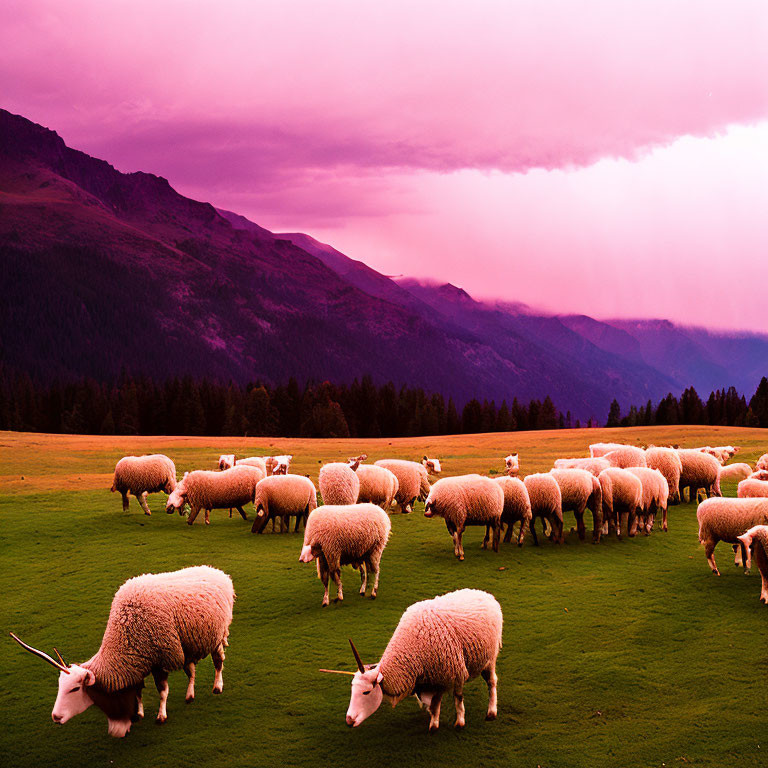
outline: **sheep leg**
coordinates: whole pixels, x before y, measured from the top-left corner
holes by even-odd
[[[205,511],[205,525],[210,525],[210,509],[206,508]]]
[[[490,535],[491,525],[487,523],[486,528],[486,532],[481,547],[481,549],[487,549],[487,546],[490,539]]]
[[[368,562],[369,571],[374,575],[374,582],[371,594],[371,599],[375,599],[377,595],[380,571],[380,553],[371,556]]]
[[[129,509],[129,502],[128,493],[126,492],[122,492],[121,490],[122,500],[122,504],[123,512],[127,512]]]
[[[216,650],[212,652],[211,656],[214,664],[215,670],[214,683],[212,692],[215,694],[221,694],[223,690],[223,664],[225,659],[224,644],[218,646]]]
[[[494,720],[497,716],[497,683],[498,679],[495,669],[495,658],[491,666],[480,673],[487,684],[489,692],[489,705],[486,717],[486,720]]]
[[[662,528],[663,532],[667,532],[668,530],[667,513],[668,509],[666,505],[662,510]]]
[[[188,525],[192,525],[200,511],[200,507],[196,506],[192,506],[190,512],[187,522]]]
[[[714,556],[714,552],[717,542],[710,539],[705,542],[705,554],[706,558],[710,565],[712,572],[719,576],[720,574],[719,570],[718,570]]]
[[[751,568],[751,548],[747,548],[743,542],[739,541],[740,549],[741,549],[742,561],[745,575],[749,575]]]
[[[506,531],[503,539],[504,543],[508,543],[511,541],[513,534],[513,527],[514,523],[510,521],[507,525]]]
[[[443,696],[443,691],[441,690],[436,692],[433,696],[429,706],[430,718],[429,731],[431,732],[436,731],[439,727],[439,722],[442,694]]]
[[[160,669],[154,669],[152,672],[156,687],[158,691],[160,700],[158,714],[156,720],[156,724],[162,724],[166,722],[167,718],[167,713],[166,704],[169,692],[169,688],[167,680],[168,676],[168,672]]]
[[[463,528],[461,529],[457,529],[454,535],[455,549],[455,554],[461,562],[464,560],[464,552],[462,544],[462,538],[464,530]]]
[[[195,678],[196,670],[194,662],[187,662],[184,666],[184,670],[189,679],[185,699],[187,703],[191,703],[195,697]]]
[[[584,541],[586,536],[586,530],[584,520],[584,510],[583,508],[578,512],[573,512],[576,518],[578,538],[582,541]]]
[[[627,529],[629,518],[629,511],[627,510],[622,512],[617,515],[617,527],[616,529],[617,537],[620,541],[622,538],[622,530],[627,531]]]
[[[343,601],[343,590],[340,572],[340,568],[337,567],[331,571],[331,577],[336,585],[337,591],[337,596],[333,602],[339,602]]]
[[[143,719],[144,715],[144,709],[142,696],[142,692],[143,682],[141,687],[139,688],[136,695],[137,697],[137,705],[136,714],[132,721],[137,721]]]
[[[323,566],[318,562],[319,575],[321,579],[325,589],[322,603],[322,607],[328,606],[329,602],[329,572],[327,567]]]
[[[538,546],[538,539],[535,526],[536,517],[532,517],[530,524],[530,530],[535,546]]]
[[[636,536],[638,527],[640,520],[639,516],[633,511],[631,514],[627,513],[628,517],[627,532],[629,537],[633,537]]]
[[[520,527],[517,542],[518,547],[523,546],[527,524],[526,519],[520,521]]]
[[[497,522],[493,529],[493,538],[492,547],[494,552],[498,553],[499,549],[499,545],[501,537],[501,524]]]
[[[761,577],[761,591],[760,598],[761,602],[768,604],[768,557],[762,547],[758,544],[755,548],[755,558]]]
[[[289,528],[289,519],[285,516],[281,516],[280,521],[280,534],[288,532]]]
[[[151,516],[151,511],[148,506],[147,501],[147,493],[146,491],[138,495],[137,499],[145,514]]]
[[[365,563],[361,563],[359,569],[361,577],[361,588],[359,594],[364,597],[366,592],[367,584],[367,571]]]
[[[272,525],[271,529],[272,533],[275,533],[276,525],[276,519],[274,515],[272,518]]]
[[[458,682],[454,688],[454,701],[456,713],[456,720],[454,724],[454,728],[463,728],[465,725],[465,712],[463,692],[463,682]]]
[[[248,519],[246,514],[242,507],[243,506],[236,506],[236,508],[243,519],[246,520]]]
[[[742,555],[742,550],[739,544],[733,544],[732,549],[734,553],[734,565],[737,567],[741,566],[743,562]]]

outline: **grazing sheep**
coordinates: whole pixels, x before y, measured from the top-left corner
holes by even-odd
[[[721,468],[719,474],[721,485],[723,481],[730,482],[736,482],[747,478],[752,474],[752,470],[749,464],[743,463],[733,463],[735,464],[726,465]]]
[[[317,573],[325,588],[322,607],[329,605],[329,575],[337,586],[337,601],[343,600],[340,566],[349,565],[359,569],[361,576],[360,595],[364,597],[369,573],[374,575],[374,582],[371,594],[373,600],[377,595],[380,571],[380,560],[391,531],[391,523],[387,514],[377,506],[366,503],[349,505],[327,505],[318,508],[311,513],[305,527],[303,547],[299,558],[300,562],[308,562],[317,557]]]
[[[356,457],[351,457],[347,459],[347,464],[354,470],[363,462],[367,460],[368,456],[367,454],[361,454]]]
[[[394,459],[383,459],[375,462],[374,466],[381,466],[391,471],[397,477],[399,485],[396,500],[403,515],[413,512],[413,506],[417,498],[422,501],[426,499],[430,491],[430,485],[426,468],[422,464],[410,461]]]
[[[532,518],[531,505],[527,490],[523,481],[516,477],[502,476],[494,479],[502,488],[504,495],[504,504],[501,519],[502,528],[507,523],[507,529],[504,538],[505,543],[511,541],[514,523],[520,521],[520,526],[517,543],[519,547],[523,545],[526,530],[529,526]]]
[[[596,477],[605,469],[609,468],[611,465],[609,461],[602,457],[596,458],[568,458],[555,460],[554,465],[554,469],[566,469],[575,468],[587,470]]]
[[[556,481],[561,491],[561,510],[563,514],[567,511],[573,511],[577,522],[577,528],[579,539],[583,541],[585,537],[584,511],[588,508],[592,511],[593,519],[593,543],[599,543],[603,525],[602,514],[602,490],[598,478],[586,470],[575,468],[569,469],[552,469],[549,473]]]
[[[427,470],[428,474],[432,475],[436,475],[440,474],[441,470],[441,465],[439,459],[435,458],[429,458],[425,455],[422,460],[422,464]]]
[[[517,477],[519,474],[519,456],[517,452],[506,456],[504,460],[505,464],[505,473],[511,477]]]
[[[742,559],[746,571],[748,567],[748,557],[743,542],[739,542],[738,537],[754,526],[768,524],[768,499],[748,498],[712,498],[704,500],[698,507],[697,516],[699,524],[699,541],[705,546],[705,555],[714,574],[720,575],[714,556],[715,547],[720,540],[733,544],[741,543],[742,551]]]
[[[210,510],[236,508],[244,520],[248,520],[243,506],[252,501],[257,483],[263,478],[259,469],[247,465],[237,466],[230,469],[218,472],[214,471],[198,470],[186,473],[168,499],[165,511],[170,514],[177,510],[181,516],[187,503],[191,507],[187,522],[191,526],[202,508],[205,512],[205,525],[210,524]]]
[[[288,529],[291,516],[297,516],[294,532],[298,531],[300,522],[303,518],[306,529],[308,516],[317,506],[317,498],[315,486],[309,478],[299,475],[272,475],[261,480],[256,485],[253,499],[255,515],[251,533],[262,533],[270,519],[274,522],[278,516],[281,520],[281,532]]]
[[[195,665],[210,654],[216,669],[212,693],[221,694],[223,687],[222,673],[235,596],[231,578],[220,570],[206,566],[197,566],[166,573],[140,575],[126,581],[115,594],[100,649],[91,659],[81,664],[66,665],[60,655],[58,663],[48,655],[25,644],[12,634],[15,640],[59,670],[59,690],[52,714],[53,721],[61,725],[95,704],[108,716],[108,731],[111,736],[124,737],[131,728],[132,721],[143,717],[142,690],[145,678],[152,673],[160,698],[157,724],[167,721],[166,704],[169,690],[168,673],[183,668],[189,679],[186,697],[187,702],[194,700]]]
[[[738,483],[737,491],[737,497],[742,498],[768,497],[768,482],[758,479],[748,478]]]
[[[288,472],[292,458],[292,455],[282,455],[278,456],[273,456],[265,457],[266,470],[267,476],[276,475],[286,475]]]
[[[593,458],[603,457],[606,454],[612,451],[627,447],[625,444],[613,443],[597,443],[589,445],[590,455]]]
[[[218,462],[218,469],[221,471],[232,468],[235,465],[236,457],[234,454],[228,454],[226,455],[220,455]]]
[[[525,477],[524,482],[530,498],[532,517],[530,524],[530,529],[535,545],[538,546],[538,540],[535,528],[535,521],[537,517],[542,518],[542,532],[546,534],[545,520],[549,521],[551,531],[550,535],[553,542],[563,543],[563,533],[562,500],[560,488],[554,477],[547,473],[535,473]]]
[[[644,449],[627,445],[604,454],[603,458],[608,461],[611,466],[620,468],[639,467],[646,467],[647,465]]]
[[[680,504],[680,479],[682,472],[682,463],[679,453],[673,448],[650,446],[645,452],[647,467],[660,471],[667,481],[669,492],[669,504]]]
[[[747,569],[751,568],[751,553],[753,553],[761,576],[762,584],[760,599],[763,603],[768,604],[768,526],[760,525],[750,529],[745,533],[737,538],[747,554]]]
[[[359,465],[355,471],[359,479],[359,491],[357,501],[359,503],[368,502],[376,504],[386,510],[390,508],[394,502],[399,488],[399,484],[396,475],[384,467],[373,465]]]
[[[631,467],[627,469],[642,482],[642,498],[641,511],[638,516],[639,522],[646,535],[651,533],[657,512],[662,512],[662,530],[666,533],[668,529],[667,518],[669,491],[667,480],[659,470],[642,467]],[[635,536],[636,529],[629,534]]]
[[[684,500],[684,488],[689,487],[689,498],[691,502],[696,502],[698,490],[703,489],[708,497],[713,495],[722,496],[720,488],[719,477],[721,467],[718,461],[712,456],[695,449],[678,449],[677,453],[680,457],[682,465],[680,481],[680,499]]]
[[[764,470],[768,470],[768,453],[764,453],[757,461],[755,467],[755,471]]]
[[[749,475],[749,479],[756,479],[765,481],[768,480],[768,470],[757,470]]]
[[[609,525],[615,527],[618,539],[622,539],[622,531],[627,532],[630,536],[635,535],[632,531],[638,512],[642,506],[643,490],[641,481],[631,472],[627,469],[612,467],[601,472],[598,478],[601,485],[603,502],[603,534],[607,534]]]
[[[454,554],[461,560],[465,559],[462,544],[462,535],[467,525],[486,525],[486,533],[481,548],[486,549],[493,528],[493,551],[498,552],[504,506],[504,493],[502,487],[492,479],[475,474],[444,478],[437,481],[431,489],[426,501],[424,514],[428,519],[437,516],[444,518],[448,531],[454,542]]]
[[[343,504],[357,504],[360,487],[360,479],[354,470],[347,464],[340,462],[332,462],[322,466],[319,473],[319,489],[324,504],[338,505]]]
[[[122,497],[123,512],[127,511],[129,507],[128,493],[133,494],[139,502],[146,515],[152,515],[147,503],[147,494],[162,491],[169,494],[176,488],[176,470],[173,461],[162,453],[142,456],[129,456],[121,458],[116,464],[111,492],[119,491]]]
[[[236,460],[235,466],[252,466],[258,468],[262,473],[264,477],[268,476],[266,461],[264,457],[249,457]]]
[[[411,605],[403,614],[379,662],[365,667],[352,644],[358,670],[353,676],[350,702],[346,716],[347,725],[358,726],[379,707],[384,697],[394,706],[413,693],[430,712],[429,731],[438,730],[442,695],[453,689],[456,714],[455,727],[462,728],[466,724],[462,690],[467,681],[481,675],[488,685],[489,699],[486,721],[497,717],[497,687],[496,660],[502,644],[503,617],[500,605],[490,593],[474,589],[463,589]]]

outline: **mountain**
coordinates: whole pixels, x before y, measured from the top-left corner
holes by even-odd
[[[735,351],[746,383],[766,348],[765,337],[733,337],[727,344],[718,337],[670,326],[689,340],[670,355],[665,352],[670,337],[636,324],[604,323],[587,318],[540,316],[521,305],[478,302],[458,287],[391,279],[302,233],[275,234],[244,217],[180,195],[164,178],[147,173],[121,173],[106,162],[68,147],[55,132],[0,109],[0,291],[1,353],[4,366],[42,378],[73,377],[115,378],[125,369],[159,379],[186,374],[223,380],[285,382],[288,378],[345,381],[370,373],[376,381],[425,387],[464,402],[473,397],[503,400],[552,397],[557,406],[579,418],[603,418],[614,396],[625,406],[680,390],[694,380],[721,380]]]

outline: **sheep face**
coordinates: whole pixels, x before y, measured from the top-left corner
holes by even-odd
[[[166,511],[169,515],[176,511],[183,516],[185,504],[187,503],[186,493],[181,484],[178,484],[174,490],[170,494],[167,500]]]
[[[230,468],[234,466],[235,462],[235,455],[221,455],[219,458],[218,468],[222,471]]]
[[[299,559],[300,562],[309,563],[316,557],[318,557],[321,551],[320,545],[314,544],[307,544],[302,547]]]
[[[94,684],[95,678],[93,672],[77,665],[70,665],[67,672],[60,672],[58,686],[58,694],[51,715],[54,722],[58,724],[63,724],[75,716],[82,713],[92,705],[93,701],[87,693],[86,688]],[[127,726],[130,727],[130,719]]]
[[[360,724],[378,709],[383,699],[383,692],[380,684],[383,678],[377,666],[367,670],[363,673],[359,671],[355,673],[351,685],[351,696],[349,705],[346,715],[347,726],[356,727]]]

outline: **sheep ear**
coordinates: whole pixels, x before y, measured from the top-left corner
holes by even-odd
[[[383,679],[383,674],[380,672],[378,672],[376,682],[378,684],[380,684]]]
[[[95,675],[92,670],[88,669],[84,678],[82,682],[82,686],[89,687],[94,685],[96,681]]]

